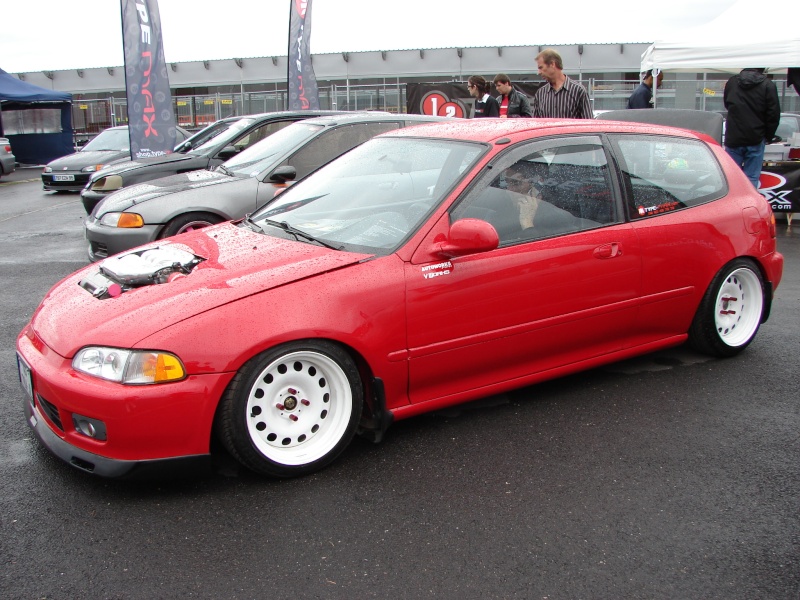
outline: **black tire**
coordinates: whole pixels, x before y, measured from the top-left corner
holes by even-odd
[[[719,357],[730,357],[739,353],[752,342],[760,326],[765,305],[765,285],[760,270],[748,259],[735,259],[717,273],[704,295],[689,331],[689,340],[692,346],[701,352]]]
[[[207,227],[221,222],[224,220],[216,215],[209,213],[198,212],[180,215],[171,220],[164,228],[159,238],[164,238],[169,237],[197,229]]]
[[[216,434],[226,448],[241,464],[258,473],[276,477],[294,477],[312,473],[330,464],[347,446],[353,438],[361,416],[364,392],[357,366],[347,352],[333,342],[309,340],[287,343],[264,352],[247,362],[230,383],[220,402],[215,421]]]

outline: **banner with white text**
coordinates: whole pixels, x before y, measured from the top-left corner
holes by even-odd
[[[311,22],[311,0],[290,0],[291,7],[290,12],[288,60],[288,110],[319,110],[319,98],[316,78],[312,66],[310,50]]]
[[[160,156],[171,153],[176,144],[176,124],[163,48],[159,9],[157,0],[121,0],[123,42],[129,133],[132,159]]]

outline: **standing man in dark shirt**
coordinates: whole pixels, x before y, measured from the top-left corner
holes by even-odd
[[[746,68],[728,80],[724,89],[724,104],[727,114],[724,143],[726,151],[742,169],[754,186],[758,189],[765,148],[765,144],[774,138],[780,119],[780,105],[776,85],[764,74],[765,68]]]
[[[499,104],[500,109],[499,114],[500,118],[510,118],[531,117],[532,115],[529,99],[525,95],[513,88],[508,75],[501,73],[496,75],[493,81],[495,87],[500,94],[496,99]]]
[[[563,62],[561,56],[554,49],[545,49],[536,56],[538,72],[546,81],[537,91],[533,98],[533,117],[538,118],[579,118],[590,119],[594,117],[586,89],[563,73]]]
[[[653,77],[652,70],[648,70],[639,86],[632,93],[627,103],[627,109],[636,109],[653,108],[652,100],[653,96]],[[659,72],[656,78],[656,86],[660,87],[663,77],[663,72]]]

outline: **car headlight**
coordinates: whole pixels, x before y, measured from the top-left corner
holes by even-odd
[[[139,385],[170,382],[185,378],[186,374],[184,366],[178,357],[170,353],[157,351],[140,351],[106,347],[87,347],[79,351],[73,359],[72,365],[75,370],[96,377],[124,384]]]
[[[43,170],[44,173],[50,173],[53,171],[52,167],[48,166],[45,166]]]
[[[85,167],[80,170],[83,172],[93,172],[98,171],[107,165],[103,164],[97,164],[95,165],[90,165]]]
[[[123,180],[121,176],[117,175],[108,175],[100,178],[90,184],[90,188],[91,190],[105,193],[117,190],[123,187]]]
[[[123,212],[110,212],[103,215],[100,220],[101,224],[111,227],[124,228],[140,228],[144,226],[144,221],[140,214]]]

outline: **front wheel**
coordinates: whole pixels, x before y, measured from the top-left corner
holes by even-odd
[[[352,439],[360,418],[363,402],[363,387],[357,367],[351,357],[338,345],[325,341],[301,341],[285,344],[260,354],[244,365],[234,378],[223,396],[217,417],[217,433],[228,451],[245,466],[261,474],[280,477],[290,477],[308,474],[326,466],[340,454]]]
[[[206,227],[222,222],[222,219],[216,215],[208,213],[187,213],[189,214],[180,215],[176,217],[166,225],[160,237],[164,238]]]
[[[697,349],[705,353],[721,357],[729,357],[738,354],[754,339],[761,322],[765,301],[765,288],[763,278],[759,270],[749,260],[737,259],[725,266],[715,277],[705,294],[692,324],[689,334],[690,343]]]

